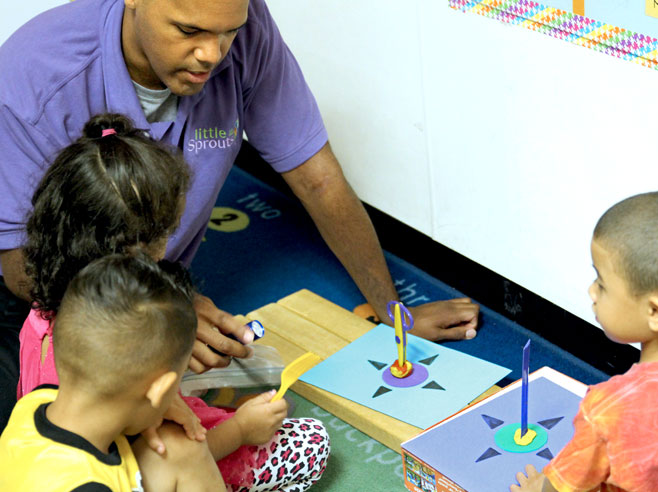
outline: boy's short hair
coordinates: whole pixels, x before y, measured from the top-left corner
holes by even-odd
[[[163,261],[158,264],[144,254],[136,256],[111,255],[92,262],[75,276],[66,291],[53,327],[53,345],[56,367],[61,380],[86,388],[101,396],[111,396],[121,393],[130,386],[159,371],[180,370],[181,365],[186,363],[196,337],[197,320],[192,300],[194,294],[187,271],[181,265]]]
[[[630,197],[614,205],[604,213],[596,225],[593,236],[595,240],[599,241],[604,247],[609,248],[620,276],[626,280],[631,294],[637,297],[652,292],[658,292],[658,192],[650,192]]]

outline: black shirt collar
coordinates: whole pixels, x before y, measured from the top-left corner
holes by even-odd
[[[92,455],[101,462],[107,465],[116,466],[121,465],[122,460],[115,442],[111,443],[108,454],[103,453],[84,438],[74,433],[57,426],[48,420],[46,413],[46,409],[50,403],[44,403],[38,407],[34,414],[34,421],[37,431],[44,437],[59,443],[79,449]]]

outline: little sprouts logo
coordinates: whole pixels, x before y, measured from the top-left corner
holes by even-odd
[[[239,127],[239,119],[236,120],[232,128],[228,131],[214,127],[196,128],[194,131],[194,138],[189,139],[187,146],[188,152],[193,152],[197,155],[201,150],[212,149],[224,149],[232,146],[237,138]]]

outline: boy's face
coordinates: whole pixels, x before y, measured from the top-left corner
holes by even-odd
[[[610,339],[617,342],[624,343],[645,342],[653,337],[648,321],[650,306],[647,296],[634,297],[629,290],[627,281],[620,276],[614,255],[600,243],[593,239],[591,246],[591,254],[597,277],[590,287],[588,291],[593,303],[592,307],[598,321]]]

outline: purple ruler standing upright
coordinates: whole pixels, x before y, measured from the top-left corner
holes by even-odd
[[[522,396],[521,419],[521,438],[525,435],[528,429],[528,386],[529,364],[530,344],[531,342],[529,338],[523,349],[522,374]]]

